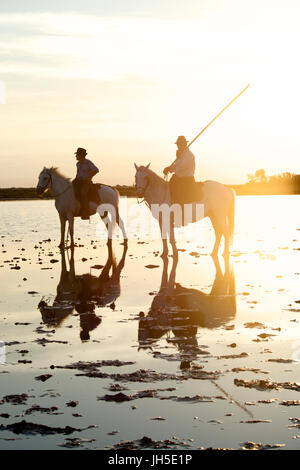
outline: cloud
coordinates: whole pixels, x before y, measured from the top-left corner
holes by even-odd
[[[160,80],[180,79],[191,80],[203,79],[207,71],[210,75],[217,74],[221,63],[232,66],[232,57],[241,58],[252,46],[247,36],[239,36],[239,43],[233,33],[228,34],[211,28],[211,24],[205,20],[171,20],[144,18],[103,18],[74,14],[30,13],[26,14],[12,14],[0,16],[0,25],[5,25],[5,29],[0,36],[0,46],[6,57],[5,65],[0,66],[0,73],[8,72],[18,74],[70,78],[87,78],[101,80],[112,80],[131,74],[156,78]]]
[[[4,81],[0,80],[0,104],[6,104],[6,89]]]
[[[40,166],[47,150],[49,157],[66,155],[70,148],[84,145],[100,153],[113,175],[126,160],[148,152],[160,168],[163,155],[173,155],[175,136],[184,133],[190,140],[250,81],[252,87],[195,144],[195,153],[200,152],[203,156],[201,170],[205,176],[223,178],[240,164],[240,174],[247,174],[249,162],[262,160],[261,166],[271,163],[290,145],[289,158],[298,155],[299,135],[297,124],[299,94],[298,87],[300,75],[297,61],[299,38],[298,22],[300,6],[294,11],[278,7],[279,3],[238,1],[214,2],[196,2],[204,6],[204,10],[195,10],[194,16],[173,14],[172,19],[165,14],[166,5],[173,5],[173,1],[162,1],[161,14],[156,16],[151,6],[146,14],[146,4],[133,11],[134,2],[131,2],[131,14],[125,14],[125,7],[112,11],[109,7],[104,14],[86,14],[88,7],[83,14],[61,11],[51,12],[4,13],[0,15],[0,78],[6,80],[7,92],[7,106],[1,106],[3,134],[2,151],[19,162],[24,151],[35,156]],[[205,168],[213,162],[215,174],[205,174]],[[112,2],[98,0],[98,4],[121,5],[116,0]],[[127,168],[123,167],[118,173],[125,178]],[[62,10],[68,2],[61,0]]]
[[[56,13],[75,12],[83,14],[90,14],[103,17],[108,16],[130,17],[135,16],[135,17],[178,18],[192,18],[201,13],[208,8],[214,8],[220,4],[219,0],[188,0],[152,0],[76,0],[9,0],[9,2],[0,2],[0,12],[6,12],[10,13],[15,12],[49,12]]]

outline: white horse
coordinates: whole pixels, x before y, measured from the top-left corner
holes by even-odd
[[[224,255],[228,255],[233,240],[234,230],[235,198],[235,193],[232,189],[214,181],[204,181],[202,189],[202,199],[198,202],[204,205],[204,213],[196,213],[198,221],[204,217],[209,217],[215,232],[215,243],[211,256],[217,256],[222,236],[224,236],[225,243],[224,246]],[[171,222],[169,233],[165,237],[163,233],[161,214],[157,209],[157,205],[160,206],[165,204],[171,208],[169,183],[149,169],[150,164],[138,167],[135,163],[136,173],[135,178],[137,194],[138,197],[143,197],[150,209],[153,216],[159,220],[163,244],[163,251],[162,256],[166,256],[168,252],[167,238],[169,238],[173,251],[173,255],[177,253],[176,243],[174,233],[174,226]]]
[[[74,246],[74,218],[79,216],[80,205],[75,196],[73,185],[70,179],[60,174],[57,168],[44,168],[40,173],[36,190],[39,195],[43,194],[47,189],[51,188],[55,201],[55,206],[59,214],[61,229],[60,247],[64,247],[66,221],[68,221],[71,240],[71,246]],[[127,244],[127,237],[123,221],[119,215],[119,194],[117,190],[107,185],[102,184],[98,192],[101,201],[101,206],[98,206],[95,202],[89,202],[89,211],[90,215],[95,214],[99,208],[102,206],[101,212],[99,214],[106,225],[108,230],[108,242],[111,242],[114,227],[116,221],[120,228],[121,228],[125,244]],[[108,219],[108,212],[110,213],[111,219]]]

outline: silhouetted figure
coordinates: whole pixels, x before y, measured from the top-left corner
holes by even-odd
[[[78,148],[75,153],[77,161],[77,172],[76,177],[73,183],[75,190],[75,194],[79,194],[80,198],[81,208],[80,213],[83,220],[89,219],[90,214],[88,204],[88,193],[92,182],[92,178],[99,172],[98,168],[88,159],[86,157],[87,153],[84,148]]]
[[[169,172],[174,173],[170,181],[170,190],[171,202],[172,204],[176,203],[181,204],[190,203],[194,201],[194,194],[195,180],[194,176],[195,170],[195,158],[193,154],[187,146],[187,142],[188,142],[184,136],[179,136],[175,144],[177,145],[176,160],[169,166],[164,169],[164,173],[166,176]]]
[[[95,276],[89,273],[81,275],[75,275],[74,249],[71,250],[71,256],[69,262],[71,268],[67,271],[66,262],[66,253],[63,249],[61,252],[61,274],[59,283],[57,287],[57,294],[52,306],[48,305],[46,301],[41,300],[38,306],[41,312],[43,321],[49,326],[57,327],[61,325],[62,321],[71,314],[74,310],[80,315],[81,339],[86,341],[90,338],[89,332],[95,329],[102,321],[94,312],[96,307],[103,307],[108,305],[114,309],[116,300],[121,294],[120,280],[121,272],[124,266],[127,252],[127,245],[124,245],[122,257],[118,264],[116,261],[115,256],[111,245],[108,245],[108,256],[107,261],[99,276]]]
[[[82,341],[88,341],[90,338],[90,331],[96,329],[103,320],[97,316],[94,312],[95,307],[94,303],[88,301],[82,300],[77,302],[76,303],[75,308],[76,312],[80,314],[80,325],[81,329],[80,333],[80,337]]]
[[[52,306],[50,306],[42,299],[38,305],[42,315],[43,322],[49,326],[59,327],[65,318],[72,314],[76,300],[79,286],[75,273],[74,258],[74,247],[71,250],[71,256],[69,262],[71,269],[67,270],[65,251],[61,251],[61,273],[59,282],[57,286],[57,294]]]
[[[157,340],[170,331],[174,333],[174,338],[168,340],[177,346],[181,353],[188,353],[189,358],[196,357],[199,352],[198,344],[196,335],[199,327],[213,329],[226,324],[234,319],[236,312],[235,281],[233,270],[227,257],[225,261],[225,270],[223,275],[218,258],[212,258],[216,269],[214,284],[209,295],[197,289],[187,288],[175,282],[178,259],[174,258],[171,270],[168,277],[168,258],[164,259],[162,278],[159,292],[154,298],[147,317],[142,317],[139,322],[138,340],[140,348],[151,347]],[[179,368],[185,369],[190,367],[190,360],[183,359]]]

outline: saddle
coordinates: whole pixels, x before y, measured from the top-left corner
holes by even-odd
[[[174,204],[176,203],[181,205],[195,203],[202,203],[203,199],[203,182],[197,182],[193,181],[189,178],[185,179],[186,178],[179,178],[170,181],[170,185],[171,203]]]
[[[203,204],[203,182],[195,182],[193,177],[180,178],[172,177],[170,184],[170,188],[171,204],[178,204],[181,208],[181,214],[177,213],[175,220],[175,226],[178,227],[186,225],[190,223],[196,222],[198,219],[197,208],[197,204]],[[191,205],[189,209],[184,206],[186,205]]]
[[[98,204],[102,203],[101,202],[98,192],[101,188],[101,184],[99,183],[92,183],[92,181],[89,185],[88,194],[88,201],[90,202],[94,202]],[[80,190],[79,186],[77,185],[75,181],[73,181],[73,187],[75,196],[79,203],[80,203],[81,199]]]
[[[101,184],[99,183],[91,183],[88,192],[88,201],[90,202],[94,202],[98,205],[100,205],[101,201],[98,191],[101,189]]]
[[[101,188],[101,184],[99,183],[94,183],[90,182],[89,185],[87,193],[87,203],[92,202],[97,204],[98,207],[101,203],[101,200],[98,192]],[[73,187],[75,196],[81,207],[79,215],[83,216],[82,211],[82,203],[80,185],[76,180],[73,180]]]
[[[190,203],[195,202],[202,203],[203,199],[203,182],[195,182],[192,188],[191,189],[191,200],[189,201]]]

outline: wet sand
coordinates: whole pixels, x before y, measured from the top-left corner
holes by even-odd
[[[161,243],[154,235],[130,237],[127,252],[119,239],[113,242],[113,252],[108,251],[105,240],[99,239],[98,220],[93,217],[91,224],[76,220],[76,245],[73,258],[69,249],[62,255],[58,248],[59,232],[58,218],[52,201],[22,201],[2,202],[0,208],[4,229],[1,236],[0,270],[1,282],[1,341],[6,345],[1,348],[0,449],[59,449],[72,448],[95,449],[204,449],[208,448],[245,449],[275,448],[282,449],[298,449],[300,440],[299,318],[300,236],[299,196],[237,197],[235,246],[228,264],[221,258],[215,264],[208,254],[214,242],[208,221],[200,221],[198,234],[187,228],[178,242],[179,258],[177,265],[170,256],[165,264],[160,257]]]

